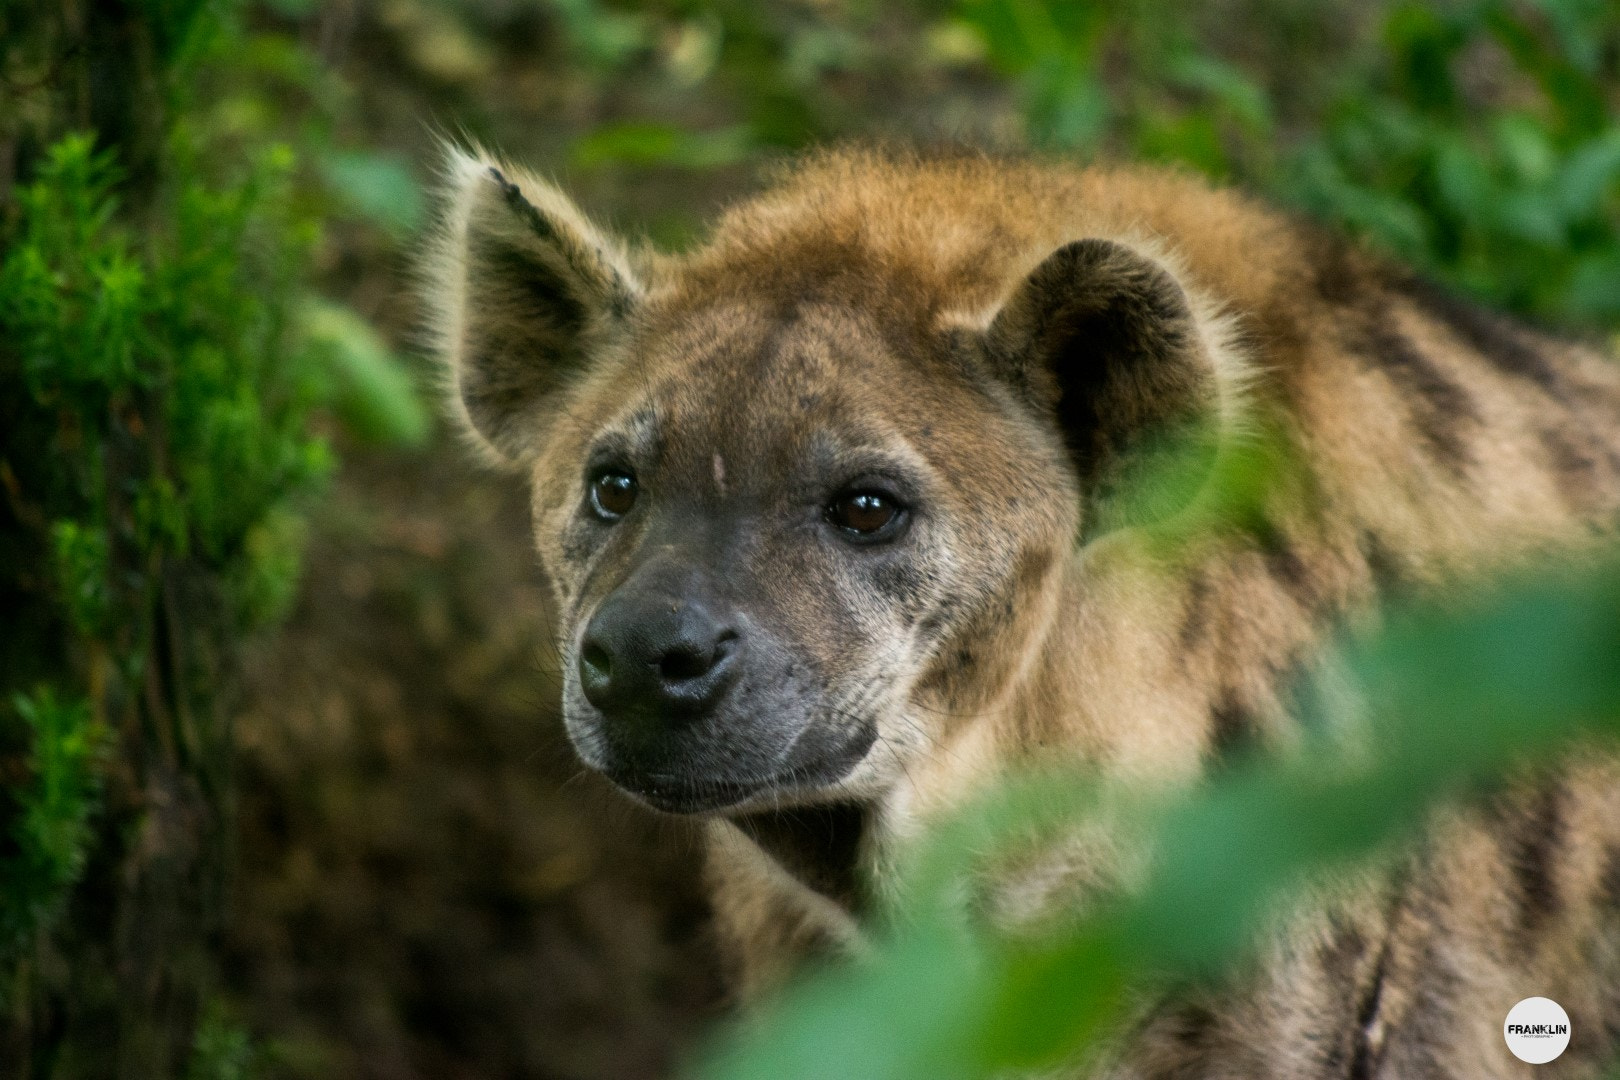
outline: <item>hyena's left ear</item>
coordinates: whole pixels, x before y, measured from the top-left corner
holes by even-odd
[[[450,367],[454,403],[477,438],[507,462],[521,462],[533,455],[536,440],[561,391],[585,368],[600,345],[625,324],[643,291],[623,246],[600,231],[555,186],[487,159],[451,152],[449,206],[437,244],[426,265],[426,302],[435,319],[439,348]]]
[[[1069,243],[1048,256],[1017,288],[989,325],[984,342],[994,369],[1038,409],[1055,419],[1072,455],[1086,502],[1085,533],[1092,535],[1121,525],[1142,523],[1175,512],[1189,501],[1206,479],[1237,378],[1222,318],[1201,310],[1165,262],[1125,244],[1100,238]]]

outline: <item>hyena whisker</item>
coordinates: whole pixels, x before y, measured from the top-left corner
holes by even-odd
[[[576,770],[559,785],[558,791],[564,791],[577,784],[587,781],[592,772],[587,768],[582,767]]]
[[[880,734],[875,741],[887,749],[898,767],[909,782],[914,782],[909,768],[904,758],[893,745],[888,737]]]

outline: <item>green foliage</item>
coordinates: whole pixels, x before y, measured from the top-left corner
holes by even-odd
[[[325,153],[321,160],[322,174],[338,196],[354,211],[383,227],[398,239],[413,234],[422,226],[425,211],[422,198],[415,181],[404,162],[392,155],[331,150]]]
[[[312,298],[301,306],[298,315],[316,362],[314,370],[324,385],[324,395],[349,429],[360,437],[380,444],[421,445],[429,435],[429,417],[414,384],[373,328],[351,310],[327,301]]]
[[[324,147],[319,124],[291,124],[290,100],[320,119],[320,67],[293,41],[247,30],[239,4],[139,3],[103,35],[90,35],[52,6],[0,9],[0,159],[17,170],[0,181],[0,606],[11,608],[0,666],[0,830],[0,990],[7,1054],[41,1037],[59,1040],[33,1049],[64,1078],[113,1052],[93,1041],[114,1030],[121,1075],[164,1074],[191,1049],[186,995],[205,996],[209,965],[198,957],[219,910],[230,802],[228,701],[234,657],[244,636],[281,616],[293,597],[308,501],[332,469],[331,420],[377,442],[421,441],[428,417],[396,360],[354,313],[315,298],[313,279],[324,217],[338,208],[400,233],[420,224],[420,196],[395,162]],[[248,1061],[228,1027],[209,1019],[197,1036],[194,1076],[243,1076]],[[135,973],[126,937],[109,940],[120,925],[161,956],[160,969]]]
[[[198,1026],[191,1058],[185,1076],[185,1080],[248,1080],[258,1074],[262,1056],[248,1032],[222,1003],[216,1000],[209,1003]]]
[[[15,787],[11,795],[16,805],[10,821],[9,857],[0,864],[0,950],[13,954],[41,924],[47,924],[82,870],[91,835],[89,824],[99,791],[98,769],[105,746],[105,728],[93,721],[88,701],[60,702],[48,687],[31,696],[17,695],[12,700],[12,711],[26,729],[30,782]]]
[[[1284,183],[1291,194],[1318,214],[1336,217],[1375,236],[1405,258],[1491,301],[1528,312],[1597,324],[1620,325],[1620,120],[1613,63],[1600,50],[1620,36],[1620,8],[1609,2],[1548,0],[1528,10],[1490,0],[1447,10],[1415,3],[1397,5],[1383,23],[1384,58],[1367,85],[1358,81],[1337,100],[1320,135],[1302,147]],[[1510,104],[1481,110],[1462,85],[1467,68],[1485,62],[1495,63],[1515,90]]]
[[[113,580],[111,538],[158,557],[196,553],[221,568],[242,556],[242,538],[282,494],[322,476],[328,459],[324,444],[306,432],[313,374],[290,339],[275,293],[261,292],[260,282],[285,282],[300,250],[270,246],[281,234],[265,210],[270,188],[285,169],[285,153],[273,151],[246,178],[226,189],[192,180],[173,195],[172,228],[137,251],[131,230],[115,218],[114,168],[86,136],[70,136],[52,148],[37,178],[20,192],[17,235],[0,269],[0,320],[13,344],[7,374],[18,381],[50,453],[16,456],[13,469],[35,473],[28,492],[51,517],[59,588],[75,629],[86,637],[104,636],[129,620],[135,597],[152,584]],[[124,441],[142,462],[123,476],[108,475]]]
[[[1150,4],[1075,5],[1035,0],[961,0],[957,17],[983,38],[990,62],[1018,80],[1027,137],[1033,146],[1060,151],[1108,149],[1135,158],[1181,162],[1217,176],[1228,176],[1253,156],[1267,162],[1275,130],[1273,108],[1265,92],[1241,68],[1200,46],[1192,25],[1167,19]],[[1104,71],[1110,58],[1128,65],[1123,73]]]
[[[1028,136],[1035,145],[1182,163],[1220,178],[1240,178],[1374,238],[1403,258],[1497,304],[1551,317],[1620,326],[1620,98],[1611,50],[1620,33],[1620,8],[1610,0],[1548,0],[1528,5],[1482,0],[1447,6],[1401,1],[1384,10],[1376,51],[1289,79],[1289,89],[1318,84],[1326,103],[1303,132],[1293,134],[1279,123],[1287,103],[1274,101],[1254,74],[1207,47],[1192,21],[1168,22],[1141,5],[1070,5],[1040,0],[962,0],[961,17],[984,37],[992,63],[1019,78]],[[1464,83],[1484,69],[1500,84],[1486,101]],[[1123,74],[1104,61],[1126,64]]]
[[[730,0],[701,8],[670,2],[613,6],[593,0],[553,3],[585,79],[620,79],[642,68],[665,40],[670,100],[712,120],[699,124],[667,107],[602,124],[573,142],[572,162],[583,168],[711,168],[828,138],[892,132],[881,96],[864,110],[837,91],[850,75],[878,84],[885,75],[938,82],[943,97],[966,73],[989,74],[1010,84],[1025,143],[1047,152],[1168,162],[1248,185],[1361,234],[1424,270],[1494,303],[1538,316],[1620,327],[1620,17],[1617,0],[1464,0],[1446,5],[1400,0],[1356,10],[1251,0],[1209,14],[1138,0],[1108,5],[1045,0],[938,0],[901,5],[831,5],[819,20],[786,19],[775,7]],[[862,44],[897,21],[911,30],[885,39],[888,49]],[[1255,43],[1256,34],[1273,42],[1273,56]]]

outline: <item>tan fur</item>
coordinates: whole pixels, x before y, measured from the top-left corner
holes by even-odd
[[[1239,196],[1174,172],[850,151],[821,154],[782,173],[764,194],[725,213],[704,245],[685,255],[625,254],[543,180],[500,166],[564,242],[535,248],[589,296],[619,295],[618,315],[590,314],[579,363],[517,405],[518,422],[484,438],[532,477],[537,537],[558,591],[563,653],[577,646],[577,625],[638,556],[576,541],[582,456],[599,432],[658,430],[666,470],[719,507],[748,489],[750,463],[807,452],[823,429],[854,432],[924,478],[930,502],[922,607],[944,630],[931,642],[880,598],[841,615],[873,655],[852,656],[821,597],[849,586],[848,572],[779,549],[737,564],[782,611],[850,710],[865,683],[878,744],[847,776],[819,788],[778,793],[787,806],[854,803],[865,816],[854,854],[869,889],[882,890],[896,849],[1009,766],[1053,756],[1136,781],[1185,783],[1237,745],[1287,748],[1300,737],[1288,691],[1336,627],[1373,620],[1385,595],[1473,578],[1610,533],[1620,504],[1620,373],[1605,357],[1461,306],[1356,248]],[[1620,879],[1620,810],[1611,773],[1594,766],[1548,783],[1565,849],[1531,888],[1561,898],[1519,969],[1498,962],[1509,921],[1534,917],[1500,838],[1473,818],[1441,828],[1399,895],[1353,903],[1281,945],[1250,993],[1189,1022],[1172,1008],[1148,1025],[1126,1076],[1522,1076],[1501,1046],[1499,1024],[1513,1000],[1544,991],[1620,1029],[1615,896]],[[1186,303],[1185,365],[1165,376],[1194,410],[1208,378],[1208,423],[1222,456],[1269,437],[1286,451],[1253,523],[1222,525],[1171,549],[1091,508],[1090,480],[1039,405],[1056,395],[1041,370],[984,373],[1048,331],[1039,271],[1055,251],[1088,238],[1113,241],[1098,269]],[[711,821],[716,907],[748,992],[770,985],[805,948],[859,942],[851,897],[821,886],[740,810]],[[520,307],[470,314],[483,283],[462,253],[480,222],[517,237],[484,158],[457,157],[445,232],[431,268],[441,345],[453,372],[467,372],[479,333],[501,342]],[[1025,914],[1112,874],[1083,859],[1007,885],[1007,910]],[[1157,415],[1151,389],[1114,397],[1116,411]],[[1595,1032],[1569,1061],[1588,1068],[1604,1043]],[[1437,1000],[1457,1004],[1454,1019],[1425,1019]],[[1268,1031],[1265,1056],[1234,1032]],[[1437,990],[1437,962],[1455,977]]]

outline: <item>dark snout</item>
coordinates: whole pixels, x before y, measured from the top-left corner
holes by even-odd
[[[591,709],[572,720],[589,733],[576,743],[587,760],[620,786],[662,809],[683,812],[717,808],[745,799],[767,781],[793,733],[775,725],[782,710],[756,708],[772,695],[759,693],[754,685],[777,668],[774,650],[732,600],[705,575],[686,568],[646,566],[604,599],[581,634],[576,665],[579,690]]]
[[[647,563],[603,599],[578,639],[577,696],[570,698],[564,711],[570,734],[583,759],[622,788],[661,810],[683,813],[718,810],[798,786],[828,783],[845,774],[865,753],[875,738],[869,724],[816,723],[819,687],[812,664],[791,651],[714,576],[689,566]]]
[[[608,598],[587,625],[577,662],[583,695],[612,723],[653,729],[650,733],[709,713],[736,682],[743,666],[746,644],[740,632],[740,619],[715,599],[660,590],[633,592],[619,591]]]

